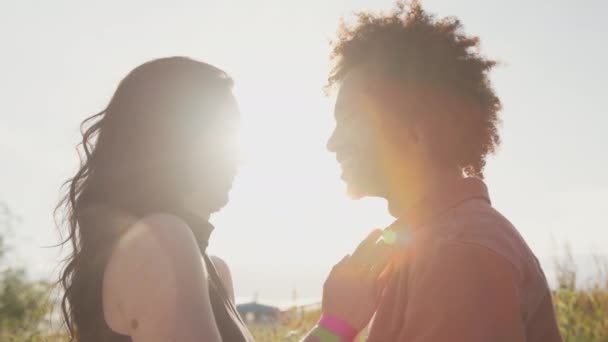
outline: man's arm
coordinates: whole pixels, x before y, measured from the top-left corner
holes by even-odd
[[[434,342],[438,341],[471,342],[501,341],[508,342],[525,341],[525,333],[520,314],[519,274],[513,265],[505,259],[484,247],[472,244],[456,242],[449,242],[440,247],[424,264],[424,268],[414,272],[408,290],[408,304],[404,324],[403,335],[399,337],[398,341]]]

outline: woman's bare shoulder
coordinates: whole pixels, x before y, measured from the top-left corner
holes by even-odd
[[[116,243],[106,268],[106,272],[118,271],[131,275],[133,271],[141,270],[140,266],[158,265],[159,261],[166,260],[182,261],[193,258],[198,260],[199,253],[195,238],[187,224],[177,217],[169,214],[154,214],[143,218],[133,224],[121,237]]]
[[[202,287],[206,286],[204,270],[194,236],[188,226],[179,218],[166,214],[155,214],[143,218],[131,226],[122,236],[115,246],[105,270],[103,284],[104,313],[109,326],[121,333],[133,328],[131,323],[134,319],[152,321],[162,320],[174,313],[178,294],[185,291],[179,288],[181,281],[197,283]],[[154,312],[163,314],[150,315]]]

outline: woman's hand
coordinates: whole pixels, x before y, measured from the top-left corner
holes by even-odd
[[[322,308],[323,314],[332,316],[342,320],[358,331],[366,327],[376,310],[378,302],[384,288],[384,283],[378,278],[385,268],[391,252],[391,248],[379,239],[382,234],[382,230],[375,230],[362,242],[352,256],[347,256],[334,266],[324,285]]]

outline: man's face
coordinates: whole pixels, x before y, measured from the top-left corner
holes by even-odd
[[[342,179],[346,182],[349,194],[356,198],[367,196],[376,196],[385,197],[387,188],[387,177],[386,172],[388,152],[386,148],[386,134],[383,134],[383,126],[380,110],[374,103],[369,93],[368,83],[365,76],[365,72],[355,69],[346,76],[341,85],[337,98],[335,109],[336,126],[327,144],[328,150],[336,154],[336,158],[342,169]]]

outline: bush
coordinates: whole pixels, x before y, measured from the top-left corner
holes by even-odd
[[[24,270],[20,269],[6,269],[0,276],[0,341],[39,341],[45,332],[45,325],[51,306],[47,300],[47,296],[49,285],[43,282],[33,282],[26,279]]]
[[[46,323],[52,306],[47,298],[50,287],[48,283],[39,281],[32,281],[27,278],[25,270],[21,268],[16,268],[5,265],[6,246],[3,237],[15,221],[14,216],[4,204],[2,207],[0,223],[0,341],[10,342],[14,341],[25,342],[42,341],[42,337],[48,330]]]
[[[608,282],[606,260],[596,258],[597,273],[595,279],[586,288],[577,288],[577,270],[569,251],[565,259],[557,262],[556,268],[557,272],[558,288],[553,292],[558,323],[565,342],[608,342]]]
[[[274,324],[250,324],[249,328],[256,341],[278,341],[295,342],[299,341],[309,332],[319,319],[320,313],[320,309],[306,310],[302,308],[293,308],[283,312],[281,321]]]

